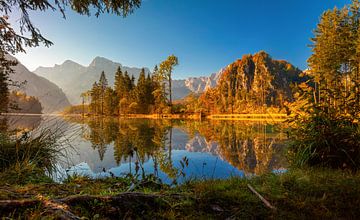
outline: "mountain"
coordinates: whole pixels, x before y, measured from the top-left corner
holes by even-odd
[[[124,73],[126,71],[131,75],[132,75],[137,79],[142,68],[131,67],[127,67],[102,57],[97,57],[86,67],[81,65],[75,62],[68,60],[63,63],[63,64],[52,67],[38,67],[34,72],[38,75],[46,78],[57,85],[62,88],[64,92],[72,104],[80,104],[81,101],[80,94],[90,89],[94,82],[99,80],[101,72],[104,71],[108,80],[109,85],[113,86],[114,83],[115,73],[118,67],[120,67]],[[148,68],[145,68],[145,72],[148,73],[150,72]]]
[[[44,77],[61,87],[72,104],[79,104],[81,101],[80,95],[85,91],[89,90],[94,82],[99,80],[101,72],[104,71],[108,80],[109,85],[113,86],[116,69],[120,66],[123,72],[127,71],[137,79],[139,75],[141,68],[132,67],[132,68],[121,65],[121,64],[102,57],[97,57],[86,67],[81,65],[73,61],[69,60],[65,61],[63,64],[52,67],[38,67],[34,72],[40,76]],[[221,70],[219,73],[215,73],[208,77],[192,77],[182,80],[173,80],[172,91],[174,100],[183,98],[191,92],[198,93],[202,93],[207,89],[215,86],[221,74]],[[150,73],[149,69],[145,67],[146,73]]]
[[[250,110],[252,112],[263,109],[263,106],[272,107],[283,107],[285,103],[293,101],[293,86],[306,80],[300,76],[302,71],[286,61],[273,59],[270,55],[263,51],[252,55],[246,55],[224,68],[218,81],[217,85],[214,89],[208,90],[199,98],[203,101],[202,105],[207,109],[212,109],[212,111],[220,113],[245,113]]]
[[[66,96],[60,88],[56,85],[48,80],[33,73],[28,70],[25,66],[18,62],[18,64],[12,68],[14,71],[14,73],[10,74],[10,79],[15,82],[24,83],[24,85],[21,85],[20,90],[25,93],[29,96],[33,96],[39,99],[43,108],[43,113],[49,113],[62,110],[64,108],[71,105],[70,104]],[[11,88],[11,90],[17,90],[20,88],[14,87],[16,88]],[[14,57],[8,56],[9,59],[15,59]]]
[[[174,100],[178,99],[182,99],[190,93],[195,93],[200,94],[206,91],[207,89],[212,88],[216,86],[219,79],[222,74],[223,70],[221,70],[217,73],[213,73],[208,77],[190,77],[186,79],[182,80],[173,80],[172,87],[172,91],[174,99]]]

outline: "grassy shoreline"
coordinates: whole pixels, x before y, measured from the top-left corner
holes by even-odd
[[[192,181],[176,187],[149,183],[139,186],[129,193],[129,181],[125,178],[112,178],[93,180],[82,177],[72,178],[64,184],[60,184],[45,182],[39,184],[11,185],[2,184],[0,188],[0,212],[3,217],[12,217],[25,216],[30,219],[37,219],[43,217],[53,218],[65,215],[62,211],[56,210],[51,211],[47,204],[52,203],[64,205],[64,209],[76,216],[92,219],[135,218],[157,218],[172,219],[176,218],[191,219],[241,218],[250,219],[258,218],[315,219],[327,218],[334,219],[352,219],[360,215],[360,210],[356,208],[356,204],[360,204],[360,173],[351,173],[347,172],[312,168],[314,169],[295,169],[283,174],[267,174],[246,179],[232,178],[225,180],[208,180]],[[249,190],[248,183],[272,204],[277,210],[268,209],[264,204],[254,193]],[[4,201],[22,202],[15,207],[4,208]]]

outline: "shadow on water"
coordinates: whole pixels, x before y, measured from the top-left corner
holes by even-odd
[[[281,124],[274,125],[259,122],[227,121],[162,120],[104,118],[82,118],[70,117],[64,118],[44,117],[39,121],[29,118],[28,122],[22,121],[18,128],[48,127],[55,123],[60,124],[67,131],[65,137],[73,146],[70,151],[65,154],[67,158],[62,158],[59,163],[62,170],[61,175],[71,175],[75,174],[86,175],[94,178],[108,176],[118,176],[125,175],[130,173],[134,175],[142,172],[156,176],[166,183],[171,183],[175,180],[179,182],[190,179],[227,178],[231,176],[240,176],[264,173],[286,168],[287,164],[283,154],[285,137]]]

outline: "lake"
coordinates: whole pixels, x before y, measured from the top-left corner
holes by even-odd
[[[286,137],[283,124],[267,122],[204,120],[200,121],[192,120],[163,120],[143,119],[63,117],[55,116],[23,116],[7,116],[7,127],[11,130],[15,129],[37,132],[44,129],[52,129],[62,133],[61,141],[67,147],[63,151],[65,156],[59,158],[58,169],[55,179],[60,180],[68,175],[84,175],[94,178],[110,176],[121,176],[130,173],[134,175],[143,173],[153,174],[161,178],[166,183],[170,183],[175,179],[179,182],[190,179],[226,178],[234,176],[244,176],[255,175],[270,172],[281,172],[287,168],[287,162],[284,155]]]

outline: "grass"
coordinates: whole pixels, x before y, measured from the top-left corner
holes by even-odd
[[[336,219],[352,219],[360,215],[360,210],[356,207],[360,202],[360,173],[351,173],[340,171],[314,168],[310,169],[295,169],[280,175],[270,174],[254,177],[247,179],[233,178],[226,180],[191,181],[177,187],[145,185],[136,189],[136,192],[158,196],[152,202],[139,201],[130,199],[126,206],[121,203],[114,203],[102,196],[115,196],[125,192],[129,189],[129,180],[125,178],[112,178],[93,180],[83,177],[70,178],[65,184],[48,183],[17,185],[0,186],[0,200],[9,199],[15,199],[34,198],[39,195],[52,199],[57,199],[84,195],[99,196],[99,199],[91,199],[87,201],[70,205],[70,210],[78,216],[89,218],[123,218],[198,219],[237,218],[255,219],[259,218],[292,219],[321,219],[325,218]],[[43,211],[44,207],[32,207],[31,212],[19,211],[17,215],[34,219],[44,217]],[[247,184],[251,185],[277,209],[276,211],[270,210],[248,189]]]
[[[6,180],[8,184],[15,184],[31,182],[41,182],[46,180],[56,169],[56,162],[59,158],[64,156],[65,141],[60,141],[62,134],[59,130],[53,131],[49,129],[45,129],[35,133],[23,132],[20,136],[12,135],[5,133],[0,133],[0,183]]]

